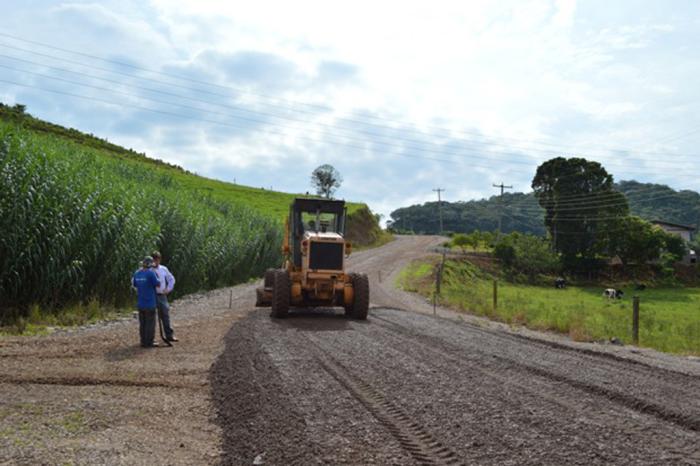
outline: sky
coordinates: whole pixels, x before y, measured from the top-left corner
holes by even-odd
[[[364,202],[386,217],[396,208],[435,200],[437,187],[446,201],[478,199],[499,193],[494,184],[512,185],[515,191],[527,192],[538,164],[557,156],[577,156],[599,161],[616,179],[660,183],[679,189],[700,190],[700,178],[694,169],[700,159],[700,85],[700,1],[619,0],[445,1],[356,1],[352,2],[296,1],[217,2],[208,0],[0,1],[0,102],[25,104],[32,115],[97,135],[210,178],[295,193],[311,191],[310,174],[319,164],[332,164],[344,179],[335,197]]]

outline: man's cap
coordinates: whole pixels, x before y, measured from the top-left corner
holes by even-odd
[[[161,255],[159,251],[152,251],[154,252],[150,255],[154,258],[161,258]]]
[[[153,263],[153,258],[150,256],[145,256],[142,262],[142,265],[145,267],[151,267]]]

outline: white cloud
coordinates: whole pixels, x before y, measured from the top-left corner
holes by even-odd
[[[346,180],[339,194],[367,202],[384,214],[404,204],[432,199],[432,184],[445,185],[452,200],[492,195],[491,183],[503,181],[526,191],[538,161],[563,152],[590,155],[607,163],[618,178],[631,174],[643,180],[677,179],[676,187],[698,187],[696,180],[675,175],[655,157],[641,151],[694,152],[692,135],[665,143],[663,137],[693,129],[693,106],[686,103],[699,98],[695,83],[700,64],[695,45],[700,38],[695,19],[699,8],[685,14],[631,2],[600,3],[559,0],[443,2],[358,1],[348,5],[322,1],[225,3],[211,0],[153,0],[149,2],[84,1],[56,4],[47,0],[30,6],[13,5],[0,22],[0,31],[189,78],[189,82],[151,73],[149,83],[121,75],[113,89],[135,94],[127,97],[79,87],[80,94],[194,116],[191,120],[11,88],[2,91],[3,99],[19,98],[31,102],[30,112],[101,135],[212,177],[221,176],[296,192],[308,190],[308,172],[324,161],[339,166]],[[117,70],[117,65],[54,51],[55,55]],[[155,95],[136,86],[163,88],[185,97]],[[147,99],[157,98],[191,106],[198,110],[157,104]],[[165,88],[163,81],[206,90],[208,94],[179,87]],[[57,88],[58,82],[26,78],[40,86]],[[625,158],[607,148],[630,148]],[[90,73],[102,78],[115,75],[92,69]],[[22,43],[0,37],[0,42],[17,46]],[[104,86],[104,81],[85,79],[87,83]],[[61,62],[33,56],[55,66]],[[23,47],[38,50],[42,48],[24,43]],[[634,159],[629,171],[623,162]],[[28,53],[9,50],[21,58]],[[217,84],[207,87],[192,80]]]

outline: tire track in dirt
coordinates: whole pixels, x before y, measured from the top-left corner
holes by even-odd
[[[324,353],[315,341],[306,334],[305,339],[310,342],[317,350],[314,355],[319,365],[364,406],[374,417],[375,416],[420,465],[462,465],[454,451],[441,443],[432,435],[409,417],[402,409],[387,399],[376,389],[370,384],[352,374],[340,363],[329,355]]]
[[[30,376],[26,377],[8,376],[0,380],[0,384],[29,385],[29,384],[40,385],[84,386],[113,386],[136,387],[150,388],[157,387],[181,389],[200,390],[204,384],[186,384],[174,382],[169,382],[142,380],[135,380],[108,378],[84,377],[75,376],[61,377],[42,377]]]

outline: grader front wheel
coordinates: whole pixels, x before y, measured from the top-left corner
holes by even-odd
[[[289,275],[286,270],[275,270],[273,274],[271,313],[272,317],[279,318],[287,317],[290,304],[290,284]]]
[[[351,281],[353,285],[354,293],[354,301],[345,305],[346,316],[347,315],[352,318],[360,320],[366,320],[368,315],[369,303],[369,281],[366,274],[353,273],[351,276]]]

